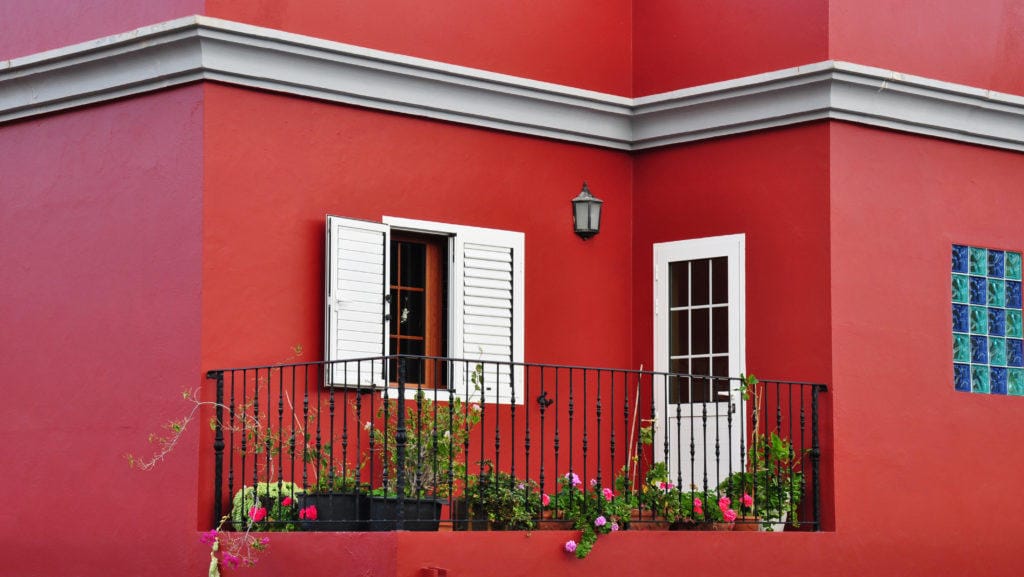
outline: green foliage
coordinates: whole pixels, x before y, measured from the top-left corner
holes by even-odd
[[[482,409],[480,405],[453,398],[449,403],[436,403],[425,395],[423,391],[417,391],[413,401],[404,403],[406,437],[404,462],[400,462],[397,440],[399,407],[397,400],[390,400],[378,407],[376,427],[371,432],[374,450],[379,452],[386,469],[387,483],[382,492],[391,495],[397,494],[397,480],[399,467],[404,473],[405,485],[404,492],[407,497],[447,497],[456,491],[458,480],[464,478],[466,471],[464,453],[476,425],[480,422]],[[482,368],[479,364],[472,377],[474,383],[478,383]]]
[[[258,482],[255,486],[244,486],[236,492],[233,498],[230,519],[237,531],[292,531],[297,528],[298,508],[296,501],[297,496],[303,493],[302,489],[293,483],[284,481],[273,483]],[[260,509],[265,509],[265,516],[255,513]],[[287,505],[283,504],[286,499],[290,499],[291,503]]]
[[[754,498],[754,514],[763,519],[778,519],[787,513],[793,525],[798,525],[797,510],[802,499],[804,488],[804,478],[801,468],[801,459],[789,440],[780,436],[775,430],[765,433],[754,431],[751,435],[746,471],[733,474],[722,483],[719,489],[735,500],[745,492]],[[754,411],[759,412],[763,395],[763,387],[754,375],[744,375],[742,395],[745,400],[752,403]]]
[[[633,504],[630,494],[616,495],[611,488],[604,488],[594,480],[585,486],[574,472],[570,472],[559,480],[559,489],[549,505],[555,514],[572,521],[574,527],[582,533],[575,550],[576,557],[581,559],[589,555],[599,536],[617,530],[628,522]]]
[[[493,464],[489,462],[484,462],[485,472],[473,477],[465,493],[465,497],[473,517],[477,513],[485,514],[493,529],[506,530],[528,530],[534,528],[534,520],[541,508],[541,500],[536,482],[529,480],[521,480],[507,473],[494,471]]]

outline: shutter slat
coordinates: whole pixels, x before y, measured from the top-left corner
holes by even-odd
[[[386,354],[387,346],[386,324],[384,320],[384,296],[387,291],[387,275],[388,231],[387,225],[328,216],[328,276],[329,292],[327,296],[328,328],[326,335],[326,359],[333,360],[373,357]],[[339,364],[329,373],[332,385],[373,385],[380,382],[380,372],[352,364],[343,366]]]

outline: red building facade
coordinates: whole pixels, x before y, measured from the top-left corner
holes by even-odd
[[[629,574],[667,569],[713,575],[815,573],[833,575],[1020,574],[1024,565],[1015,554],[1013,482],[1023,470],[1018,395],[957,391],[949,257],[953,245],[1020,253],[1024,242],[1017,219],[1024,205],[1014,186],[1024,179],[1023,12],[1006,1],[910,8],[885,2],[789,1],[756,8],[745,2],[530,2],[513,7],[454,1],[435,6],[404,2],[240,2],[190,0],[126,8],[116,3],[16,2],[0,9],[0,199],[0,250],[5,391],[0,455],[15,493],[3,511],[8,575],[201,573],[209,562],[198,535],[210,527],[213,486],[212,434],[193,426],[157,472],[130,471],[121,454],[147,452],[146,434],[182,412],[181,389],[208,386],[206,370],[280,362],[301,344],[307,360],[319,360],[324,346],[324,215],[378,222],[403,219],[523,233],[522,359],[528,362],[669,370],[658,353],[656,251],[687,240],[742,236],[741,370],[829,385],[821,400],[821,532],[623,532],[605,537],[586,561],[562,553],[562,532],[278,533],[252,573],[419,575],[424,568],[443,568],[451,575]],[[584,181],[604,203],[601,232],[586,242],[572,233],[568,204]]]

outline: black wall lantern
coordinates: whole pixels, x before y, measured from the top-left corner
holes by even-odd
[[[585,240],[595,235],[599,232],[602,206],[603,201],[591,195],[591,194],[585,181],[580,194],[571,200],[573,207],[573,218],[575,233]]]

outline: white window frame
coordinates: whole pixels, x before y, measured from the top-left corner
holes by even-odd
[[[511,377],[515,386],[510,392],[506,387],[497,393],[484,389],[482,397],[471,393],[467,400],[504,404],[524,402],[523,373],[521,364],[524,358],[525,326],[525,264],[524,257],[525,235],[521,232],[468,226],[389,216],[384,216],[378,226],[387,226],[386,238],[390,238],[390,231],[410,232],[448,237],[448,319],[447,356],[454,359],[510,361],[514,364]],[[464,320],[467,296],[464,289],[464,260],[460,255],[466,238],[475,243],[491,244],[511,248],[512,299],[511,306],[511,358],[481,358],[480,351],[467,350]],[[428,397],[444,401],[453,394],[459,398],[466,398],[465,392],[458,387],[453,391],[446,389],[432,389],[423,391]],[[376,379],[373,385],[377,388],[388,388],[389,397],[397,396],[396,389]],[[329,359],[332,348],[331,333],[325,334],[325,358]],[[456,362],[452,375],[453,382],[460,382],[465,377],[455,374],[458,367]],[[384,264],[386,282],[390,256],[387,252]],[[386,325],[382,351],[388,351]],[[346,386],[336,382],[334,386]]]

